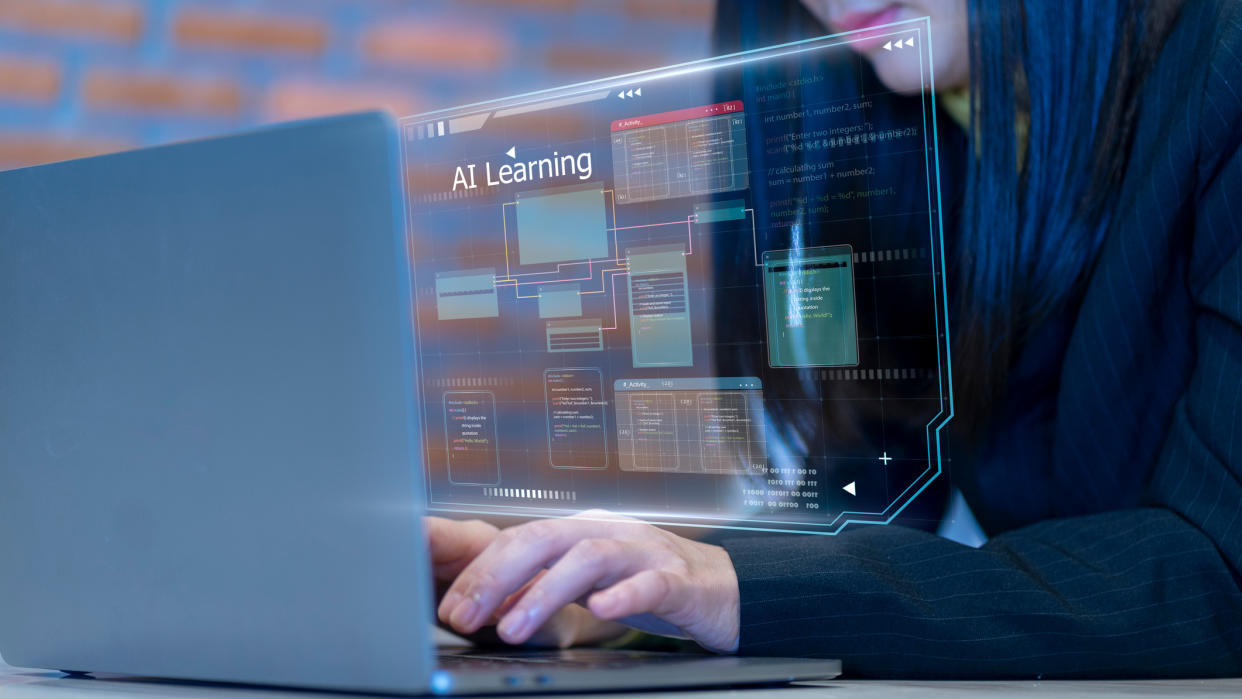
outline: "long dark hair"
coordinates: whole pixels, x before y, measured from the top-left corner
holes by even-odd
[[[959,258],[949,267],[954,276],[953,350],[959,415],[968,427],[978,428],[1004,394],[1012,362],[1031,331],[1070,308],[1079,297],[1111,217],[1112,206],[1127,167],[1143,84],[1178,16],[1183,0],[1067,0],[1063,2],[1028,2],[1024,0],[969,0],[971,87],[970,143],[979,144],[974,153],[965,153],[965,201],[952,247]],[[746,0],[720,0],[716,22],[716,48],[722,52],[814,36],[827,32],[797,1],[753,3]],[[1016,136],[1025,121],[1025,138]]]

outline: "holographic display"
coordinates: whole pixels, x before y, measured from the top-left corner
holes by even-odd
[[[835,534],[852,525],[903,522],[922,492],[945,477],[942,430],[952,415],[934,95],[927,20],[918,18],[876,29],[906,47],[900,57],[919,69],[928,89],[914,95],[893,94],[875,77],[848,33],[404,118],[401,128],[418,373],[416,384],[428,510],[436,512],[558,516],[598,507],[665,524]]]

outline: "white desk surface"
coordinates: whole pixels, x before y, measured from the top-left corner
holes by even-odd
[[[737,699],[803,699],[811,697],[826,697],[850,699],[879,699],[883,698],[940,699],[947,697],[1005,695],[1009,696],[1101,699],[1107,697],[1242,697],[1242,678],[1217,680],[1140,681],[1028,681],[962,682],[845,680],[808,683],[782,688],[721,691],[646,692],[637,694],[649,699],[704,699],[727,696]],[[151,699],[303,699],[309,697],[343,697],[347,695],[162,682],[146,680],[105,679],[68,679],[59,673],[18,669],[0,663],[0,699],[113,699],[124,696]],[[622,694],[594,694],[588,699],[604,699]],[[560,699],[570,699],[569,695],[555,695]]]

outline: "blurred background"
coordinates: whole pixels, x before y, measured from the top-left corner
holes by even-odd
[[[707,56],[714,0],[113,0],[0,0],[0,170],[231,131],[263,123],[384,106],[400,116]]]

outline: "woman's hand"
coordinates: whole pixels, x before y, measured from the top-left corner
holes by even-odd
[[[438,582],[450,582],[456,578],[464,568],[492,543],[500,531],[497,527],[479,520],[459,521],[429,516],[424,518],[424,524],[429,540],[434,579]]]
[[[490,524],[478,520],[459,521],[427,516],[424,520],[429,539],[434,579],[439,583],[450,583],[482,552],[495,540],[501,530]],[[526,641],[536,645],[565,648],[577,644],[598,643],[616,638],[625,632],[626,628],[618,623],[598,619],[585,609],[576,605],[567,607],[556,614]],[[515,597],[500,606],[497,615],[508,609],[516,599]],[[495,622],[495,616],[490,621]]]
[[[499,531],[460,571],[439,607],[439,618],[461,633],[474,633],[492,619],[499,617],[498,633],[505,642],[522,644],[566,606],[579,601],[598,619],[615,620],[649,632],[692,638],[705,647],[718,652],[731,652],[737,649],[739,629],[739,594],[736,573],[724,548],[688,540],[634,519],[596,510],[561,519],[540,520]],[[445,572],[464,559],[446,554]]]

